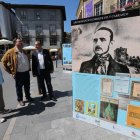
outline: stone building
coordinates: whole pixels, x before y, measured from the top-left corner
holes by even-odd
[[[133,9],[140,8],[140,0],[79,0],[79,3],[76,14],[77,18],[78,19],[94,16],[98,16],[100,15],[112,13],[117,12],[126,11],[124,10],[129,10]]]
[[[5,3],[1,1],[0,2],[0,38],[6,38],[10,40],[12,40],[16,35],[16,30],[15,26],[16,22],[15,21],[16,17],[15,14],[11,9],[9,5],[10,4]]]
[[[65,7],[63,6],[59,6],[41,5],[13,4],[12,3],[11,8],[15,10],[16,16],[17,17],[16,22],[16,29],[18,36],[20,36],[22,37],[25,44],[28,45],[34,45],[35,41],[38,40],[42,43],[43,48],[50,49],[58,49],[58,51],[61,47],[62,42],[63,43],[64,23],[64,22],[66,19],[65,11]]]

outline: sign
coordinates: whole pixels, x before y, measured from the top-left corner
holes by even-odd
[[[127,125],[137,128],[140,128],[140,107],[139,106],[129,105],[128,104],[127,118]]]

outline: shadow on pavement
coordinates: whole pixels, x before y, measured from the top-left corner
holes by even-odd
[[[63,91],[65,92],[54,90],[56,91],[53,91],[54,96],[57,98],[65,97],[68,96],[72,96],[72,91]]]
[[[42,101],[40,101],[40,97],[35,97],[34,100],[35,101],[30,103],[26,106],[24,106],[20,108],[14,109],[11,113],[6,115],[5,118],[8,119],[15,118],[13,117],[18,117],[26,115],[33,115],[43,113],[41,112],[45,111],[46,106],[47,107],[51,107],[55,106],[57,102],[54,102],[50,100],[49,99],[47,96],[46,100]],[[54,91],[54,95],[56,99],[57,97],[57,99],[62,97],[71,96],[72,96],[72,92],[71,91],[67,91],[63,92],[59,91],[55,90],[57,91]],[[44,103],[44,101],[47,101],[47,103]]]

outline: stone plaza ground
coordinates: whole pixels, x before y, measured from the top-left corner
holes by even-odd
[[[0,124],[0,140],[57,140],[132,140],[132,138],[127,137],[99,127],[77,120],[73,119],[72,114],[72,73],[63,73],[62,66],[61,62],[58,62],[58,66],[52,75],[52,82],[54,90],[54,94],[58,101],[57,102],[51,101],[47,99],[44,101],[40,101],[40,96],[38,93],[36,78],[32,77],[31,73],[31,95],[36,100],[32,103],[28,103],[23,107],[17,106],[16,95],[14,85],[14,80],[7,73],[3,71],[5,82],[3,86],[5,103],[7,108],[12,108],[14,109],[12,113],[6,115],[7,122]]]

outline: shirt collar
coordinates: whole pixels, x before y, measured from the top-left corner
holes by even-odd
[[[39,53],[43,53],[43,49],[39,50],[36,50],[38,54]]]
[[[14,49],[15,53],[16,53],[20,52],[18,48],[15,46],[15,51]],[[23,52],[22,50],[21,54]]]

